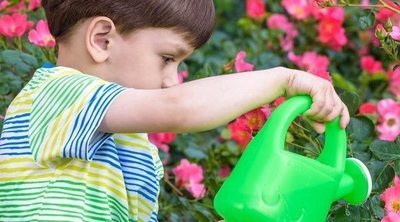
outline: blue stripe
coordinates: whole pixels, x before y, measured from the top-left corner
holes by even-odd
[[[28,146],[21,146],[23,147],[18,146],[8,147],[2,147],[4,146],[0,147],[0,150],[4,150],[8,149],[9,150],[14,150],[12,151],[17,150],[23,150],[30,151],[30,147]]]
[[[28,155],[32,155],[32,153],[30,152],[20,152],[22,153],[12,152],[6,153],[0,152],[1,155],[16,156]]]
[[[3,130],[4,131],[8,131],[10,129],[18,129],[24,127],[24,128],[28,128],[29,127],[29,123],[28,125],[13,126],[5,126]]]
[[[115,87],[115,85],[111,85],[107,87],[106,87],[104,95],[102,95],[99,99],[101,99],[105,97],[107,95],[108,95],[104,101],[102,103],[99,109],[99,114],[96,114],[96,118],[94,120],[96,121],[92,121],[90,127],[93,131],[95,131],[100,124],[103,117],[104,117],[107,107],[109,107],[110,103],[112,100],[117,94],[117,93],[121,91],[122,89]],[[87,149],[85,153],[84,152],[85,158],[87,158],[86,156],[89,151]],[[89,138],[88,138],[84,141],[89,141]],[[92,107],[94,112],[96,109]],[[97,103],[102,102],[99,100],[98,101]],[[88,148],[88,146],[85,146],[85,148]],[[92,135],[94,132],[91,132]],[[107,135],[110,136],[111,136],[111,134]],[[90,135],[91,134],[87,135],[90,136]],[[81,144],[83,142],[82,140]]]
[[[0,145],[5,146],[9,146],[12,145],[10,146],[15,145],[24,145],[24,144],[28,145],[29,148],[29,141],[24,141],[22,142],[15,142],[3,143]]]
[[[124,177],[125,183],[131,183],[134,181],[140,181],[147,184],[153,184],[148,186],[151,186],[157,190],[160,188],[154,184],[157,184],[157,179],[156,181],[155,177],[151,177],[146,175],[130,172],[126,172],[122,166],[122,169]]]
[[[78,116],[74,123],[72,135],[70,137],[63,151],[64,157],[77,158],[83,158],[87,159],[88,150],[83,150],[90,146],[91,149],[96,148],[90,153],[95,153],[97,147],[99,149],[99,145],[104,142],[104,140],[111,136],[111,134],[107,134],[103,137],[102,141],[95,141],[94,144],[96,146],[91,146],[88,144],[90,136],[96,131],[98,125],[99,125],[105,110],[108,106],[112,98],[116,97],[116,94],[110,94],[105,98],[106,95],[98,95],[103,87],[99,87],[90,101],[89,106],[82,111]],[[113,91],[113,93],[123,90],[120,87],[118,91]],[[105,91],[109,92],[110,90]],[[102,102],[100,106],[99,104]]]
[[[5,120],[5,122],[18,118],[19,120],[19,118],[28,117],[30,116],[30,113],[26,113],[22,114],[19,114],[11,117],[7,117]]]
[[[16,136],[6,137],[2,137],[2,139],[6,140],[13,139],[17,140],[18,139],[26,139],[24,138],[28,139],[28,135],[23,135],[25,136]]]

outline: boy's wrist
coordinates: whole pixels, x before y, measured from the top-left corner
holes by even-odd
[[[295,72],[291,69],[284,67],[276,67],[277,71],[282,78],[282,82],[281,88],[283,89],[281,95],[285,97],[288,95],[287,93],[292,84],[295,77]]]

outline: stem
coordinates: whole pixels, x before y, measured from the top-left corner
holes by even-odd
[[[311,131],[305,128],[299,124],[297,122],[293,121],[293,124],[307,132],[309,132]]]
[[[336,5],[339,6],[343,7],[345,6],[352,7],[374,7],[378,8],[385,7],[387,6],[381,5],[365,5],[357,4],[353,4],[347,3],[349,4],[340,4]]]
[[[400,10],[396,9],[391,6],[387,4],[385,4],[387,3],[382,0],[379,0],[383,5],[392,10],[398,13],[400,13]]]
[[[174,185],[166,178],[163,180],[176,192],[181,196],[183,196],[183,193]]]
[[[22,42],[21,37],[17,37],[15,42],[17,46],[18,50],[22,51]]]
[[[297,144],[290,142],[286,142],[289,144],[302,149],[304,150],[308,149],[307,148],[298,144]]]

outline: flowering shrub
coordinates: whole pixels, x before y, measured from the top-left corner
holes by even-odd
[[[181,82],[219,74],[226,74],[282,66],[304,70],[331,81],[352,114],[351,123],[347,129],[348,141],[348,156],[357,158],[364,162],[372,174],[373,185],[371,197],[361,206],[352,206],[340,201],[332,205],[328,221],[400,221],[400,183],[398,177],[400,170],[400,76],[398,47],[400,42],[400,6],[391,0],[337,0],[268,0],[219,0],[215,3],[218,17],[215,32],[208,44],[193,54],[181,67],[179,78]],[[149,139],[158,147],[165,169],[165,177],[161,184],[160,207],[160,221],[215,221],[220,219],[213,208],[212,200],[224,180],[229,174],[249,142],[268,119],[272,111],[286,99],[282,97],[271,103],[243,115],[224,126],[203,133],[175,135],[171,133],[149,134]],[[4,116],[8,105],[32,75],[34,70],[44,63],[56,63],[55,41],[49,32],[39,0],[2,0],[0,6],[0,121]],[[324,136],[314,132],[303,118],[299,116],[290,127],[286,139],[287,150],[313,158],[318,156],[323,146]]]

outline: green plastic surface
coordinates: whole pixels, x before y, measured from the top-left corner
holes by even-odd
[[[321,222],[325,221],[332,203],[340,199],[344,199],[353,204],[360,204],[368,198],[370,192],[371,184],[369,173],[360,161],[346,160],[346,131],[340,128],[338,118],[326,124],[325,143],[322,152],[318,158],[314,160],[285,150],[285,140],[288,128],[295,118],[310,108],[312,101],[309,96],[296,96],[286,101],[277,108],[257,135],[249,144],[237,164],[216,195],[214,202],[215,209],[223,217],[226,222],[263,222],[276,221],[283,222],[288,221]]]

